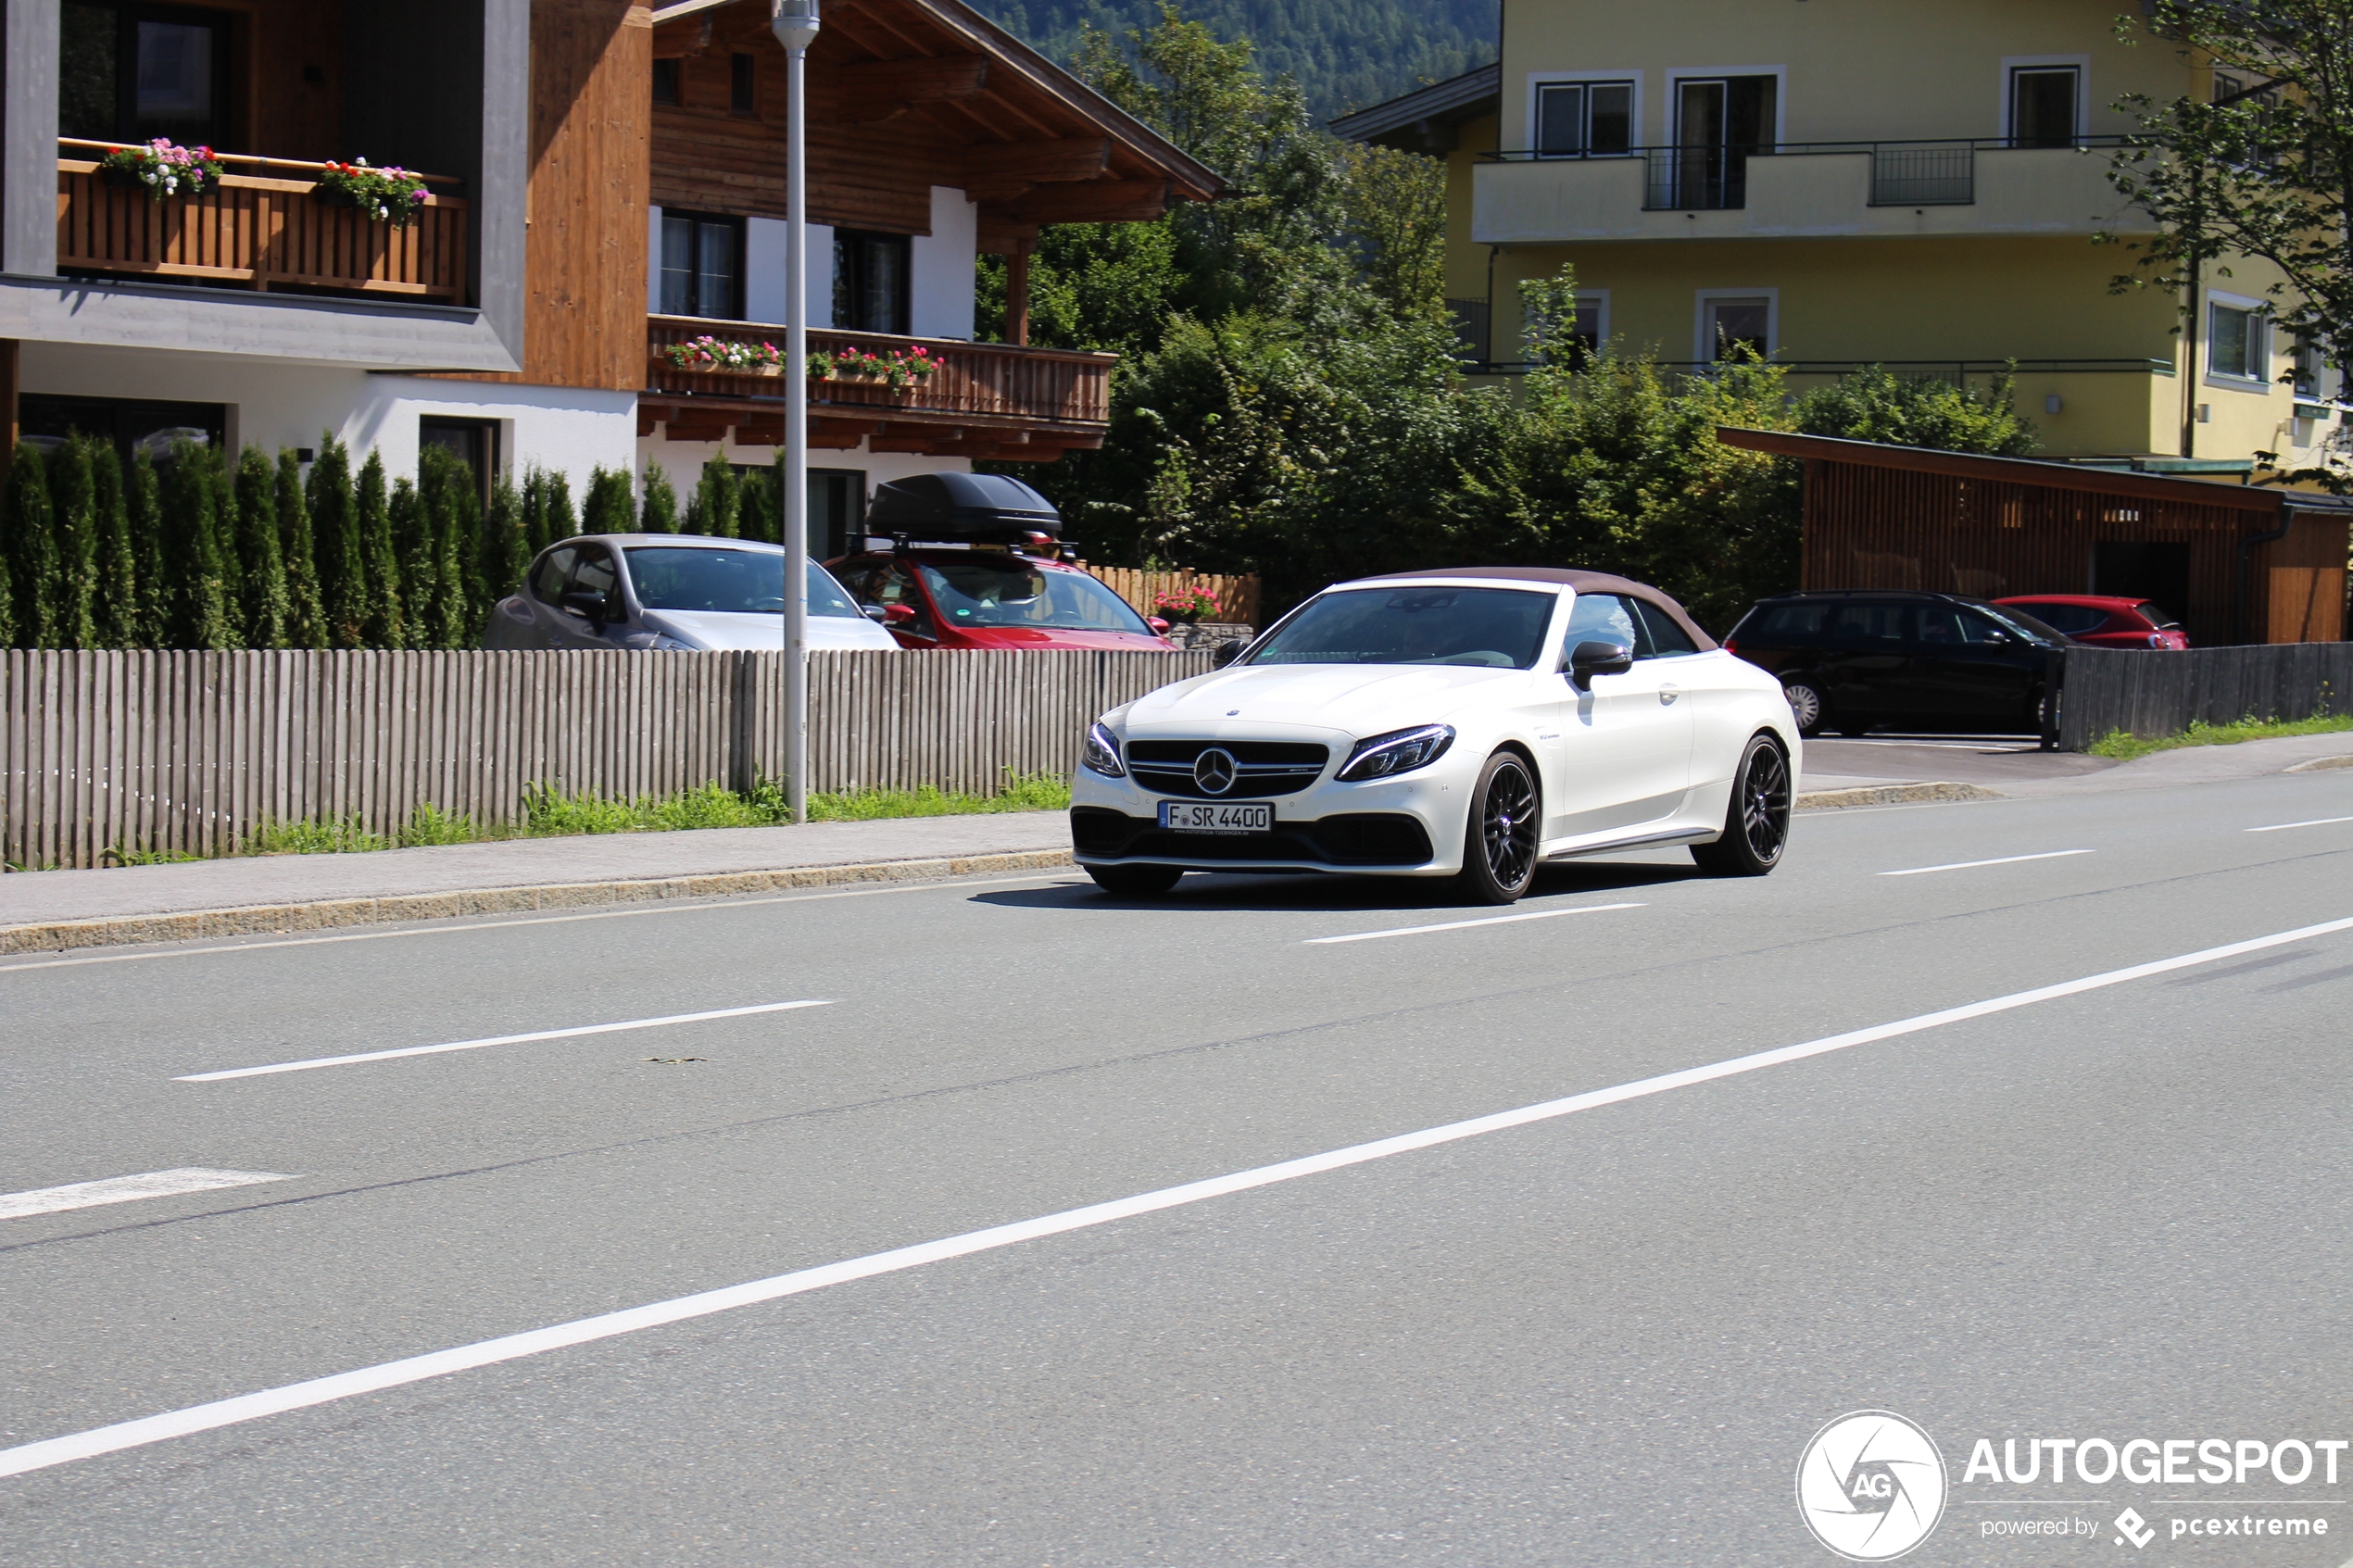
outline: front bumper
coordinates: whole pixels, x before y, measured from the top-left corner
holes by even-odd
[[[1343,812],[1308,821],[1277,819],[1271,833],[1240,834],[1192,834],[1162,830],[1155,816],[1138,817],[1104,807],[1074,806],[1070,812],[1075,859],[1082,864],[1114,864],[1125,861],[1212,869],[1265,869],[1409,872],[1426,870],[1434,856],[1429,835],[1418,816],[1401,812]]]

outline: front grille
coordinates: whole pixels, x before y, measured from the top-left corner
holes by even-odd
[[[1159,829],[1156,819],[1133,818],[1109,809],[1080,807],[1070,812],[1075,852],[1093,859],[1253,862],[1345,868],[1419,865],[1430,859],[1432,847],[1420,820],[1403,813],[1345,813],[1306,822],[1277,822],[1274,832],[1263,834],[1202,834],[1172,833]]]
[[[1139,784],[1156,793],[1183,797],[1244,799],[1292,794],[1309,787],[1319,778],[1328,759],[1328,748],[1314,744],[1201,741],[1131,741],[1126,746],[1126,764]],[[1237,781],[1220,797],[1211,797],[1195,783],[1191,772],[1199,754],[1214,746],[1226,750],[1237,759]]]

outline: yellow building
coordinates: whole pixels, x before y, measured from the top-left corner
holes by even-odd
[[[1581,334],[1684,367],[1710,363],[1730,344],[1749,344],[1791,368],[1801,389],[1866,363],[1980,384],[2016,360],[2018,400],[2051,456],[2134,458],[2146,468],[2231,476],[2262,450],[2297,466],[2345,442],[2334,373],[2309,363],[2263,317],[2267,266],[2241,260],[2208,267],[2192,312],[2175,291],[2109,292],[2110,277],[2133,270],[2130,250],[2093,243],[2101,231],[2128,240],[2152,228],[2108,183],[2109,148],[2133,123],[2114,106],[2129,93],[2162,101],[2216,92],[2218,76],[2171,43],[2145,31],[2129,44],[2115,36],[2115,0],[1504,0],[1501,63],[1342,119],[1338,133],[1442,156],[1449,168],[1448,288],[1471,358],[1498,374],[1520,368],[1518,282],[1576,268]]]

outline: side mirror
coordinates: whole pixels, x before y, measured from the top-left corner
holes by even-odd
[[[913,607],[904,604],[890,604],[881,607],[880,618],[884,624],[891,626],[904,625],[912,622],[917,618]]]
[[[576,590],[564,593],[560,600],[562,608],[571,612],[585,617],[600,629],[609,619],[618,619],[610,614],[608,597],[605,594],[584,590]]]
[[[1171,629],[1171,622],[1159,617],[1147,617],[1148,624],[1156,634],[1164,634]]]
[[[878,623],[887,621],[887,607],[879,605],[867,605],[862,607],[862,612],[866,618]]]
[[[1569,666],[1570,682],[1580,689],[1586,688],[1593,676],[1605,674],[1622,674],[1630,671],[1633,660],[1632,649],[1627,646],[1599,641],[1585,641],[1578,644],[1572,651]]]
[[[1230,638],[1218,644],[1214,652],[1214,667],[1222,668],[1231,665],[1251,646],[1247,640],[1239,638]]]

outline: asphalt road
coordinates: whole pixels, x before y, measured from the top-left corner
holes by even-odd
[[[2156,1561],[2334,1565],[2353,1555],[2353,1475],[2161,1485],[1962,1481],[1975,1438],[2353,1439],[2353,1067],[2347,1055],[2353,928],[2055,995],[1256,1185],[81,1459],[0,1479],[0,1560],[12,1564],[1831,1564],[1802,1523],[1793,1486],[1808,1438],[1848,1411],[1895,1411],[1936,1439],[1953,1484],[1939,1526],[1906,1563]],[[0,1219],[0,1449],[21,1446],[1838,1036],[2353,917],[2353,792],[2339,772],[2173,789],[1801,818],[1788,862],[1761,882],[1700,879],[1680,852],[1552,872],[1504,922],[1407,887],[1314,879],[1189,878],[1163,903],[1119,904],[1065,874],[0,962],[0,1195],[186,1168],[279,1179]],[[799,1000],[827,1005],[189,1083],[192,1075]],[[2223,1514],[2328,1521],[2325,1537],[2171,1536]],[[2128,1505],[2158,1532],[2136,1549],[2109,1523]],[[2096,1535],[2019,1537],[2016,1523],[2064,1518]]]

